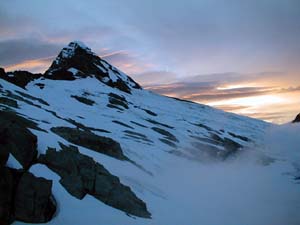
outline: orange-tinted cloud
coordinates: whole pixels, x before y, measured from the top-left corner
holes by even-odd
[[[27,60],[24,61],[16,64],[9,65],[4,67],[6,71],[25,70],[35,73],[46,71],[49,67],[55,57],[53,56],[50,57],[42,58],[41,59]]]
[[[276,123],[283,123],[291,121],[300,111],[300,86],[288,86],[284,83],[280,86],[273,86],[273,84],[278,84],[270,75],[269,81],[265,78],[263,82],[259,79],[252,79],[250,83],[244,81],[238,84],[238,80],[228,79],[223,74],[225,82],[220,82],[220,78],[215,81],[204,79],[207,82],[199,82],[199,78],[193,80],[198,80],[198,82],[192,82],[193,78],[188,79],[184,82],[180,82],[160,85],[150,85],[145,88],[166,95],[185,99],[204,104],[207,104],[220,109]],[[289,82],[295,85],[298,82]]]

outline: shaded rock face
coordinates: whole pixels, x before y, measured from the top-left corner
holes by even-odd
[[[17,117],[15,114],[1,111],[0,114],[0,148],[1,154],[6,154],[2,152],[10,153],[20,162],[24,169],[28,169],[36,158],[37,154],[37,149],[36,151],[37,144],[37,140],[36,136],[29,131],[23,123],[23,125],[17,122]]]
[[[17,172],[14,170],[6,167],[0,169],[0,220],[0,224],[3,225],[11,224],[14,220],[14,213],[13,209],[14,209],[13,205],[14,203],[13,199],[15,192],[15,188],[17,181]]]
[[[116,108],[120,110],[128,109],[129,107],[128,108],[128,103],[125,97],[121,96],[118,95],[113,93],[109,93],[109,104],[107,106],[112,108]]]
[[[6,225],[10,224],[16,220],[24,222],[33,223],[45,223],[51,220],[56,210],[56,204],[53,197],[51,193],[52,181],[47,180],[43,178],[38,178],[30,173],[5,167],[0,170],[0,224]]]
[[[4,97],[0,97],[0,104],[15,108],[18,108],[18,104],[17,101],[14,100],[9,98]]]
[[[299,123],[300,121],[300,112],[292,122],[293,123]]]
[[[56,210],[56,205],[53,197],[51,193],[52,182],[43,178],[37,178],[32,174],[26,171],[36,162],[37,156],[37,137],[29,131],[26,127],[35,127],[34,123],[26,119],[19,116],[14,112],[0,111],[0,225],[9,224],[16,220],[31,223],[41,223],[50,221]],[[21,170],[17,170],[7,167],[6,164],[10,153],[13,155],[24,168]]]
[[[125,92],[131,93],[131,88],[141,89],[141,87],[129,77],[123,75],[121,76],[120,72],[105,61],[93,53],[89,48],[85,46],[81,43],[75,42],[71,42],[67,47],[63,48],[56,59],[45,73],[44,76],[49,79],[60,80],[73,80],[80,76],[82,78],[95,76],[98,80],[110,86],[118,89]],[[109,73],[113,73],[113,75],[117,79],[112,80]]]
[[[47,222],[51,220],[56,210],[56,204],[53,196],[51,191],[52,185],[52,181],[41,178],[36,177],[30,173],[26,172],[21,178],[17,187],[15,198],[15,214],[16,220],[31,223],[42,223]]]
[[[5,73],[4,69],[0,68],[0,78],[1,78],[20,87],[25,89],[26,85],[30,82],[41,77],[43,75],[41,74],[33,74],[29,72],[25,71],[17,71]]]
[[[50,130],[70,142],[74,144],[82,146],[100,153],[116,158],[120,160],[128,160],[128,158],[124,155],[122,150],[120,144],[112,139],[107,137],[99,136],[91,132],[87,131],[80,130],[76,128],[64,127],[54,127]]]
[[[71,95],[71,97],[84,104],[91,106],[95,104],[96,103],[92,100],[85,97],[73,95]]]
[[[109,173],[101,164],[97,163],[91,158],[80,153],[76,147],[68,147],[61,144],[62,150],[58,151],[54,149],[48,148],[46,154],[39,157],[39,162],[45,164],[52,170],[58,174],[61,178],[60,182],[70,194],[79,199],[83,199],[87,193],[106,204],[133,215],[146,218],[150,218],[151,215],[146,208],[146,204],[133,193],[130,188],[120,183],[119,178]]]
[[[38,127],[37,123],[33,122],[32,120],[26,119],[27,118],[21,116],[21,114],[17,114],[16,112],[12,111],[0,111],[0,123],[12,123],[24,128],[29,128],[45,132],[44,130]]]

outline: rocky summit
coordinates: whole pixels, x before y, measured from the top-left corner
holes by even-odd
[[[299,123],[300,121],[300,113],[299,113],[292,122],[295,123]]]
[[[144,89],[131,78],[98,56],[81,42],[73,41],[61,50],[47,71],[42,74],[35,74],[25,71],[6,71],[0,68],[0,224],[45,223],[56,225],[68,224],[85,225],[110,225],[123,224],[146,225],[187,224],[191,225],[206,224],[207,218],[215,222],[208,224],[244,224],[250,213],[259,213],[264,221],[271,221],[270,217],[281,210],[282,200],[279,193],[287,195],[300,193],[295,189],[299,176],[300,166],[296,161],[297,157],[287,157],[288,150],[283,154],[275,151],[281,144],[276,144],[283,136],[279,128],[277,139],[271,139],[268,135],[275,125],[258,120],[225,112],[205,105],[159,95]],[[255,186],[256,182],[267,181],[262,187]],[[293,208],[289,208],[289,216],[294,213]],[[258,201],[261,207],[256,207],[254,200]],[[298,122],[299,114],[294,122]],[[268,190],[261,194],[260,190]],[[292,129],[298,129],[297,125]],[[287,150],[289,145],[285,143]]]

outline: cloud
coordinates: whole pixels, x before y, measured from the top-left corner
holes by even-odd
[[[216,73],[214,74],[208,74],[192,76],[181,79],[175,79],[175,82],[168,83],[160,85],[154,78],[153,83],[145,84],[145,88],[162,94],[186,99],[199,102],[208,102],[227,99],[254,96],[265,94],[272,93],[276,91],[289,91],[287,90],[279,89],[275,86],[267,85],[261,86],[256,86],[258,82],[255,81],[260,78],[260,74],[255,74],[225,73]],[[146,73],[145,76],[150,76],[146,79],[152,80],[151,75]],[[278,73],[270,73],[271,78],[271,74],[277,76]],[[162,76],[163,74],[158,73],[158,76]],[[248,83],[251,81],[253,83]],[[227,87],[225,86],[230,85]]]
[[[124,50],[116,51],[112,51],[108,49],[105,49],[100,51],[100,57],[118,68],[134,78],[137,77],[134,75],[144,73],[144,71],[151,69],[152,65],[148,63],[141,61],[138,56],[134,55],[134,54]]]
[[[233,0],[229,2],[216,0],[189,0],[184,2],[175,0],[154,1],[127,0],[100,1],[92,0],[87,3],[83,1],[75,0],[41,2],[33,0],[25,1],[0,1],[0,66],[17,69],[26,68],[39,72],[46,68],[47,60],[57,55],[60,49],[70,41],[79,39],[87,44],[95,52],[106,60],[130,75],[147,88],[161,93],[208,103],[213,101],[269,94],[287,95],[292,93],[299,94],[300,74],[300,47],[299,43],[300,35],[300,2],[295,0],[278,1],[280,0],[245,1]],[[229,87],[240,84],[240,89]]]
[[[0,41],[0,65],[5,67],[13,64],[17,64],[22,62],[26,60],[33,60],[35,59],[56,56],[59,52],[63,45],[52,43],[46,42],[38,39],[32,40],[34,39],[16,39],[14,40],[8,40]]]
[[[153,90],[156,88],[156,84],[158,89],[164,89],[164,91],[167,91],[167,86],[166,86],[162,84],[167,84],[175,80],[176,80],[176,78],[177,74],[172,72],[166,71],[149,71],[135,75],[135,80],[139,82],[141,84],[146,87],[150,85],[151,85],[151,89]]]
[[[47,57],[45,58],[29,60],[22,61],[21,63],[14,64],[4,67],[6,71],[10,71],[21,70],[29,71],[33,73],[41,73],[47,70],[51,64],[55,57]]]
[[[202,82],[198,82],[194,83],[175,83],[167,85],[156,86],[146,87],[148,89],[152,90],[161,94],[179,97],[182,98],[198,102],[207,102],[228,99],[255,96],[274,92],[273,88],[267,87],[252,87],[236,88],[223,90],[219,90],[216,84],[206,82],[208,83]]]
[[[91,43],[93,49],[109,48],[113,51],[124,50],[137,53],[141,61],[156,65],[159,69],[168,67],[181,76],[199,73],[209,73],[227,71],[254,72],[272,69],[277,71],[300,70],[298,61],[300,54],[298,42],[300,38],[299,19],[300,19],[299,2],[294,0],[280,1],[267,0],[261,1],[242,1],[234,0],[230,3],[214,0],[205,0],[201,1],[191,0],[186,2],[169,0],[161,1],[156,0],[149,2],[134,0],[125,1],[117,0],[107,2],[91,1],[87,3],[76,0],[60,2],[56,0],[45,3],[38,3],[32,0],[26,2],[2,1],[0,5],[2,9],[1,26],[11,30],[15,37],[32,37],[37,33],[44,37],[57,40],[66,37],[65,42],[75,39],[80,39],[85,42]]]

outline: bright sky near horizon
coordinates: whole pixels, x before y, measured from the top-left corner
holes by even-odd
[[[32,72],[44,72],[62,48],[73,40],[81,40],[100,56],[127,73],[146,88],[159,93],[203,103],[229,111],[277,123],[284,123],[292,120],[300,111],[300,0],[193,0],[181,1],[177,0],[151,1],[129,0],[102,0],[98,1],[60,0],[45,1],[31,0],[1,0],[0,5],[0,66],[8,70],[26,69]]]

